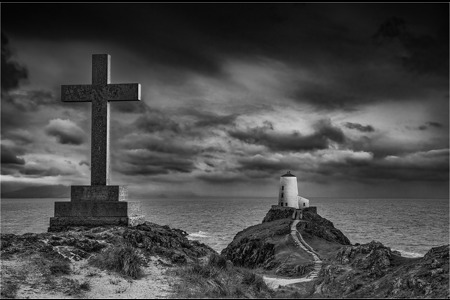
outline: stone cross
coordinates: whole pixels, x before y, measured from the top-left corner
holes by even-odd
[[[126,186],[109,185],[109,102],[114,101],[140,101],[140,84],[110,84],[110,54],[94,54],[92,58],[92,85],[61,85],[61,99],[65,102],[92,102],[91,157],[91,186],[71,185],[71,201],[55,201],[55,216],[50,219],[49,231],[57,231],[70,226],[88,226],[121,225],[134,226],[145,221],[142,215],[137,215],[130,212],[127,200],[128,191]]]
[[[92,102],[92,117],[91,140],[91,186],[104,185],[109,185],[110,172],[109,129],[109,121],[110,101],[140,101],[141,96],[140,89],[140,84],[136,83],[124,84],[110,84],[110,65],[111,57],[107,54],[94,54],[92,57],[92,85],[61,85],[61,100],[64,102]]]

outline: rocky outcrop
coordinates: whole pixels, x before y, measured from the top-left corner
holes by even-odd
[[[285,243],[282,237],[290,234],[290,226],[292,222],[292,216],[295,211],[295,208],[273,206],[269,211],[261,224],[250,227],[238,233],[233,240],[221,253],[236,265],[251,268],[257,268],[261,267],[267,270],[276,270],[276,273],[290,274],[292,275],[306,272],[311,269],[312,257],[306,251],[300,255],[297,263],[292,262],[286,263],[284,255],[277,258],[277,253],[284,250],[287,247],[279,243]],[[320,216],[312,211],[304,211],[304,220],[298,224],[297,229],[305,238],[305,240],[315,238],[317,245],[322,241],[327,245],[329,244],[342,245],[350,245],[348,238],[340,231],[334,227],[333,223]],[[294,267],[297,271],[287,271],[286,265]]]
[[[172,282],[181,280],[176,276],[170,275],[169,270],[179,270],[194,265],[198,265],[216,251],[196,241],[187,240],[187,233],[181,230],[146,222],[135,227],[104,226],[92,228],[78,227],[67,228],[63,231],[37,234],[25,234],[21,235],[1,234],[1,259],[2,265],[0,286],[1,298],[94,298],[169,298],[174,291]]]
[[[262,222],[264,223],[282,219],[291,218],[294,212],[295,212],[295,208],[289,207],[284,207],[276,206],[274,205],[267,213]]]
[[[250,227],[238,233],[233,240],[221,253],[223,255],[228,259],[232,261],[235,265],[250,268],[255,268],[262,267],[266,269],[272,269],[280,265],[274,261],[276,243],[272,239],[273,236],[284,235],[288,234],[290,231],[289,227],[290,219],[284,219],[271,222],[268,222]]]
[[[148,256],[153,255],[158,255],[167,258],[173,263],[184,263],[189,261],[193,261],[201,257],[211,254],[215,251],[208,246],[195,241],[191,241],[187,239],[187,233],[181,230],[155,224],[148,222],[134,227],[108,226],[91,228],[77,227],[68,228],[64,231],[60,232],[42,233],[39,234],[29,233],[21,235],[7,234],[1,234],[1,255],[2,259],[6,259],[16,256],[32,255],[36,253],[45,253],[57,255],[73,260],[80,260],[86,258],[108,246],[118,246],[126,244],[130,244],[136,248],[142,250],[143,254]]]
[[[304,237],[307,239],[313,236],[318,237],[331,242],[335,242],[344,245],[349,245],[351,244],[349,240],[340,230],[335,228],[332,222],[322,217],[313,210],[303,210],[303,222],[299,223],[297,230],[299,230]],[[295,208],[287,207],[273,206],[268,212],[263,220],[263,223],[286,219],[291,219],[295,211]]]
[[[351,245],[350,241],[339,229],[335,228],[332,222],[311,211],[307,211],[303,213],[303,220],[304,222],[300,222],[297,226],[297,230],[300,231],[304,238],[307,240],[312,237],[318,237],[331,242],[340,244],[345,245]]]
[[[378,242],[372,241],[371,243],[355,246],[347,246],[337,253],[335,260],[323,268],[315,288],[315,294],[320,297],[360,297],[383,298],[449,298],[449,245],[433,248],[422,258],[404,258]]]

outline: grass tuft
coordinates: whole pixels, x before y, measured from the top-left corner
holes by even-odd
[[[143,276],[143,272],[141,268],[144,262],[136,249],[129,245],[113,248],[109,248],[93,257],[89,260],[90,264],[96,267],[103,269],[115,271],[122,275],[132,277],[130,278],[137,279]]]
[[[202,264],[195,264],[178,269],[172,272],[181,279],[175,286],[177,291],[176,295],[181,298],[231,298],[267,298],[272,296],[272,294],[261,277],[248,270],[235,267],[228,263],[225,258],[216,254],[212,254],[207,262]]]

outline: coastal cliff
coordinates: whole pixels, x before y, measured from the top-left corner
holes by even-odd
[[[317,278],[311,281],[290,285],[289,292],[302,297],[345,297],[408,298],[432,298],[449,297],[449,245],[433,248],[423,258],[407,258],[376,241],[360,245],[352,245],[347,237],[328,220],[311,210],[303,212],[303,218],[298,224],[296,228],[304,240],[320,257],[323,264]],[[292,222],[293,208],[282,208],[274,206],[269,210],[262,223],[245,229],[237,234],[232,241],[222,252],[225,257],[237,265],[253,269],[261,275],[275,275],[281,278],[296,278],[304,276],[313,270],[313,263],[311,255],[294,245],[290,232],[289,226]]]

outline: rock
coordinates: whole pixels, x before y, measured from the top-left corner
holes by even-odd
[[[94,254],[99,252],[109,245],[117,246],[125,244],[130,244],[135,247],[142,250],[145,255],[149,256],[157,254],[162,255],[174,263],[184,263],[188,261],[195,261],[200,257],[215,253],[213,249],[197,241],[188,241],[186,232],[180,230],[147,222],[135,227],[108,226],[91,228],[83,227],[75,227],[58,232],[35,234],[13,235],[15,234],[2,234],[0,239],[2,247],[1,252],[2,258],[10,258],[13,256],[23,256],[32,255],[36,253],[43,253],[48,257],[55,256],[59,256],[73,260],[79,260],[87,258]]]
[[[332,222],[311,211],[307,211],[303,213],[303,220],[305,221],[298,224],[297,228],[301,233],[305,239],[307,239],[313,236],[318,237],[331,242],[336,243],[343,245],[351,245],[350,241],[339,229],[335,228]]]
[[[347,264],[351,263],[355,268],[366,270],[368,275],[372,275],[379,276],[383,275],[386,268],[390,266],[390,259],[393,254],[390,248],[384,247],[381,243],[374,241],[370,243],[356,246],[351,246],[343,248],[337,253],[336,259],[339,263],[343,264]]]
[[[293,277],[292,276],[300,277],[313,271],[314,269],[314,263],[304,264],[297,264],[281,263],[275,270],[275,274],[281,276]]]
[[[344,297],[397,298],[449,298],[449,245],[433,248],[422,258],[403,258],[387,247],[378,242],[373,241],[369,243],[344,247],[337,253],[336,258],[323,268],[319,279],[316,283],[315,293],[317,297]]]
[[[275,244],[272,240],[272,236],[285,235],[290,232],[289,226],[290,220],[286,219],[284,220],[278,220],[271,222],[267,222],[247,228],[236,235],[233,240],[221,253],[224,256],[235,265],[238,266],[250,268],[256,268],[261,267],[266,268],[273,267],[273,261],[275,253]]]
[[[292,218],[293,213],[295,212],[295,208],[287,207],[282,207],[273,205],[264,218],[262,222],[264,223],[267,222],[271,222],[277,220],[289,218]]]

